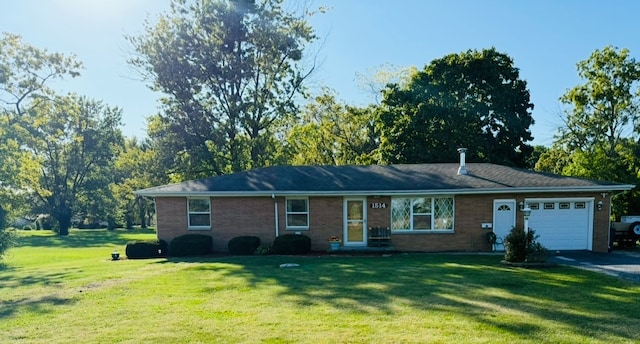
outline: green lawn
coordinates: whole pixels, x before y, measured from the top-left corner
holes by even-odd
[[[72,231],[69,237],[57,237],[45,231],[21,232],[20,247],[12,249],[0,269],[0,342],[69,343],[212,343],[542,343],[620,343],[640,341],[640,286],[599,274],[566,267],[539,270],[502,267],[496,255],[400,254],[384,257],[331,257],[261,256],[109,261],[114,247],[123,253],[126,241],[154,237],[151,231],[133,231]],[[301,267],[285,269],[278,268],[281,263],[298,263]]]

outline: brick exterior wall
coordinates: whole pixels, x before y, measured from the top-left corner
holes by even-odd
[[[310,237],[312,244],[312,250],[326,250],[329,248],[328,239],[331,236],[338,236],[342,238],[343,232],[343,202],[342,197],[309,197],[309,230],[301,233]],[[283,197],[283,204],[285,202]]]
[[[379,197],[371,196],[367,198],[367,227],[390,227],[391,219],[391,197],[387,196],[381,196]],[[375,203],[384,205],[384,208],[380,207],[374,209],[371,205]]]
[[[169,241],[179,235],[194,233],[211,235],[214,240],[214,252],[226,252],[228,240],[241,235],[254,235],[260,237],[262,243],[271,244],[276,236],[275,225],[275,201],[278,206],[278,231],[280,235],[298,233],[309,236],[312,242],[312,250],[327,250],[329,246],[327,241],[328,237],[335,235],[343,237],[343,197],[309,197],[309,230],[287,230],[286,225],[286,197],[259,197],[247,198],[235,197],[211,198],[212,220],[212,229],[205,231],[193,231],[187,229],[187,206],[185,197],[158,197],[156,201],[158,227],[158,238]],[[608,248],[610,196],[604,198],[598,193],[558,193],[534,194],[464,195],[455,196],[454,209],[454,231],[450,233],[422,233],[392,234],[391,241],[394,248],[400,251],[439,252],[448,251],[491,251],[491,247],[486,238],[486,233],[491,229],[481,229],[481,223],[493,223],[493,203],[495,199],[515,199],[517,204],[527,198],[547,198],[594,197],[593,252],[607,252]],[[391,198],[387,196],[378,197],[370,196],[366,198],[367,214],[367,227],[390,226]],[[516,211],[516,226],[524,226],[522,212]],[[387,206],[383,208],[372,208],[371,203],[383,203]],[[599,212],[594,204],[603,201],[603,209]]]
[[[173,238],[187,233],[188,222],[187,215],[187,207],[186,198],[178,198],[165,197],[156,199],[157,232],[158,238],[170,242]]]

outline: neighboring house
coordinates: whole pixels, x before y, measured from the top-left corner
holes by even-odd
[[[168,241],[177,236],[189,233],[207,234],[213,237],[215,251],[226,251],[228,241],[236,236],[251,235],[260,237],[263,243],[272,243],[276,236],[289,233],[302,234],[311,237],[313,250],[327,250],[329,236],[340,236],[344,249],[358,249],[369,245],[368,227],[389,227],[392,248],[401,251],[489,251],[493,249],[487,239],[487,232],[494,231],[499,238],[505,237],[513,226],[524,226],[523,206],[532,209],[529,225],[539,236],[539,241],[551,250],[589,250],[607,253],[609,242],[609,221],[611,198],[617,193],[632,189],[635,185],[630,185],[568,177],[485,163],[465,163],[463,150],[460,163],[353,166],[279,166],[263,168],[200,180],[161,186],[136,191],[136,195],[156,198],[157,237]]]

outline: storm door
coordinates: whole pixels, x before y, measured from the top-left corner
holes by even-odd
[[[344,246],[359,246],[366,245],[366,199],[360,198],[350,198],[344,200],[344,217],[345,221],[344,226]]]

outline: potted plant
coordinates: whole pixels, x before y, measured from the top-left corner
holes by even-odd
[[[339,236],[330,236],[329,239],[330,249],[333,251],[339,250],[340,245],[341,241]]]

